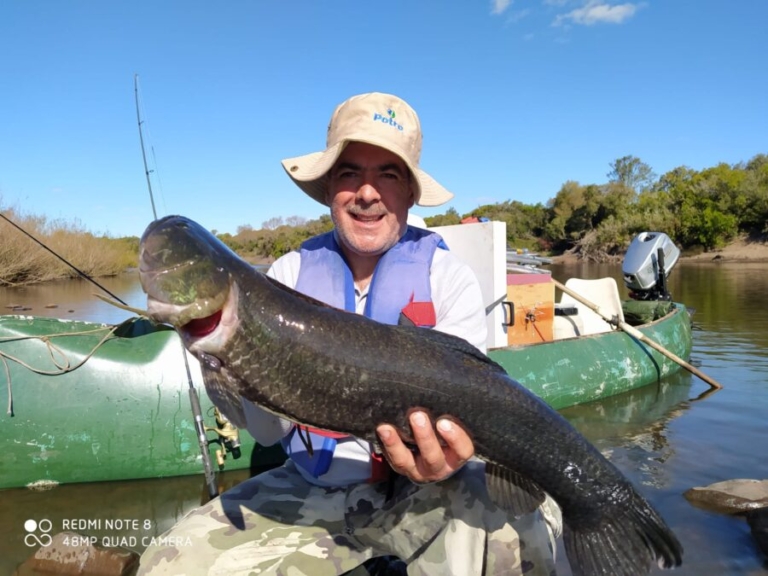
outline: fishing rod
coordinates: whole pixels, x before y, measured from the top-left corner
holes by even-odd
[[[199,446],[202,454],[204,475],[209,497],[214,499],[218,494],[218,489],[215,472],[213,468],[209,450],[208,448],[209,444],[207,436],[198,394],[193,382],[189,364],[187,357],[187,352],[182,343],[182,351],[189,387],[189,394]]]
[[[143,122],[140,115],[138,84],[138,74],[134,74],[134,85],[135,97],[136,111],[141,149],[144,168],[151,203],[154,219],[157,220],[157,213],[155,207],[153,194],[150,177],[150,171],[148,167],[145,151],[144,141],[142,127]]]
[[[213,468],[209,450],[209,444],[206,433],[198,394],[193,382],[186,351],[182,343],[182,352],[186,370],[190,400],[198,441],[203,463],[203,470],[209,497],[213,498],[219,495],[215,472]],[[136,112],[141,149],[144,168],[154,219],[157,220],[157,215],[151,183],[145,150],[142,126],[143,122],[140,113],[138,86],[138,74],[134,74],[134,85]]]
[[[28,232],[9,219],[8,217],[1,213],[0,212],[0,217],[32,240],[51,254],[67,265],[80,275],[83,278],[89,281],[108,294],[117,301],[124,305],[128,306],[124,301],[97,282],[91,277],[85,273],[44,244]]]

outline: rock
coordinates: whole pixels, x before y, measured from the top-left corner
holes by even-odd
[[[752,535],[759,548],[766,557],[768,557],[768,508],[762,508],[747,512],[746,517],[751,529]]]
[[[684,493],[687,500],[695,505],[716,512],[730,514],[742,513],[751,510],[768,507],[768,480],[742,479],[734,479],[715,483],[705,487],[694,487]]]
[[[106,547],[92,541],[95,539],[73,532],[61,532],[53,536],[49,545],[41,547],[16,570],[16,576],[36,575],[85,576],[128,576],[134,574],[138,566],[140,556],[136,552],[120,547]]]

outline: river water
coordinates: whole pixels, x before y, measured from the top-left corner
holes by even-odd
[[[682,494],[689,488],[732,478],[768,479],[768,263],[704,263],[680,262],[670,277],[670,291],[675,299],[695,309],[692,363],[725,386],[723,390],[707,396],[708,385],[687,373],[679,373],[657,385],[602,401],[565,410],[563,414],[622,470],[657,507],[684,544],[684,565],[673,573],[686,576],[717,575],[768,575],[768,565],[756,549],[744,519],[701,510],[689,504]],[[169,479],[62,486],[48,492],[34,492],[24,489],[5,489],[0,500],[0,518],[6,535],[0,542],[0,574],[8,574],[35,549],[24,544],[24,522],[30,518],[50,518],[57,528],[67,519],[123,518],[141,523],[95,533],[114,538],[128,538],[123,543],[142,550],[142,540],[158,534],[199,503],[204,493],[201,476]],[[93,320],[114,324],[132,315],[92,297],[99,289],[84,281],[76,280],[17,289],[0,288],[0,313],[15,313],[8,306],[20,306],[19,313]],[[624,295],[619,265],[573,264],[551,266],[555,278],[615,276]],[[98,280],[109,291],[135,308],[145,306],[135,273],[115,278]],[[220,474],[220,482],[229,487],[245,477],[246,471]],[[557,573],[566,576],[571,573],[561,552]]]

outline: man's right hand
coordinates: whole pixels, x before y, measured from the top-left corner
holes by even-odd
[[[440,441],[431,424],[429,417],[424,412],[416,411],[409,416],[412,432],[419,452],[415,453],[405,445],[394,427],[385,423],[376,428],[389,463],[396,472],[406,476],[414,483],[426,483],[439,481],[448,478],[463,466],[474,454],[474,445],[466,431],[454,421],[444,418],[438,420],[437,427],[440,437],[444,442],[444,446]]]

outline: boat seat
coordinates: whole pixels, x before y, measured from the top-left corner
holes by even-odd
[[[616,316],[623,322],[624,318],[621,300],[615,279],[611,277],[589,280],[574,278],[568,279],[565,286],[599,307],[601,311],[611,317]],[[578,324],[573,319],[574,326],[571,327],[571,332],[580,328],[578,335],[585,335],[598,334],[612,331],[614,328],[598,314],[566,293],[562,293],[560,305],[574,306],[577,310]],[[568,329],[563,322],[569,322],[568,316],[563,316],[561,329],[565,333]]]
[[[571,304],[556,303],[555,306],[553,322],[553,334],[554,340],[561,340],[581,336],[585,330],[578,309]]]

